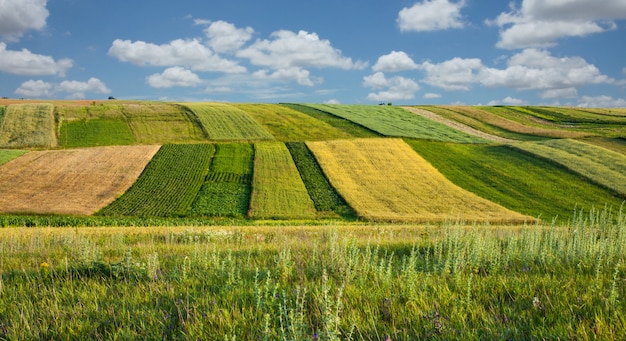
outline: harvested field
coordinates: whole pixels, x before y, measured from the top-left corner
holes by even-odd
[[[359,216],[371,221],[394,221],[439,222],[450,220],[502,222],[522,222],[534,219],[514,212],[462,189],[449,181],[433,166],[412,150],[410,146],[400,139],[356,139],[307,143],[331,183],[355,210]]]
[[[12,160],[13,159],[18,157],[26,153],[28,151],[24,150],[0,150],[0,165],[1,165]]]
[[[55,127],[54,108],[52,104],[14,104],[8,106],[0,123],[0,147],[17,148],[40,147],[53,147],[57,146],[57,141]]]
[[[472,135],[477,136],[484,139],[496,142],[513,142],[514,140],[509,139],[505,138],[495,135],[484,132],[473,128],[469,126],[455,121],[447,119],[433,112],[427,110],[414,107],[402,107],[409,111],[429,119],[446,125],[452,128],[466,133]]]
[[[89,215],[110,203],[130,187],[159,148],[158,146],[105,147],[48,151],[33,151],[0,166],[0,212],[7,213],[17,212],[24,213]]]

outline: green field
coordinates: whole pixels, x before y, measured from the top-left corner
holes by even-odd
[[[279,141],[292,141],[321,140],[343,138],[349,138],[351,135],[325,122],[284,106],[273,104],[233,104],[233,106],[246,112],[253,118],[260,123]]]
[[[464,133],[437,122],[432,121],[401,108],[397,107],[364,105],[341,105],[319,104],[306,104],[309,106],[352,121],[385,136],[398,137],[410,137],[429,140],[448,141],[463,143],[486,143],[487,141],[481,138]]]
[[[380,137],[381,135],[373,131],[351,121],[328,113],[303,104],[287,103],[282,103],[280,104],[297,111],[301,112],[321,121],[325,122],[330,125],[349,134],[350,136],[357,137]]]
[[[178,105],[161,103],[137,104],[132,103],[130,104],[124,104],[122,112],[138,144],[156,144],[179,143],[185,143],[205,140],[206,138],[202,129],[196,120],[194,115],[184,107]]]
[[[597,146],[574,140],[565,139],[545,141],[518,143],[512,145],[513,147],[539,156],[559,164],[587,178],[591,181],[618,193],[624,198],[626,198],[626,156],[622,154]]]
[[[13,104],[8,106],[0,123],[0,148],[4,148],[55,147],[58,143],[55,130],[55,126],[54,107],[50,104]]]
[[[67,148],[73,148],[97,146],[118,145],[129,145],[134,143],[135,139],[132,131],[124,120],[104,118],[99,118],[95,119],[86,119],[69,121],[61,125],[59,141],[59,146]]]
[[[98,214],[102,215],[137,216],[147,217],[156,216],[179,216],[187,214],[201,187],[204,182],[215,147],[210,144],[182,144],[178,145],[164,145],[153,158],[135,184],[123,195],[108,206],[102,209]]]
[[[423,141],[407,140],[410,145],[454,183],[476,194],[513,210],[549,221],[555,218],[560,224],[568,222],[574,215],[576,209],[587,212],[594,208],[598,209],[607,205],[618,210],[623,200],[606,190],[587,182],[584,178],[548,161],[540,159],[506,146],[485,146],[421,142]]]
[[[212,140],[226,141],[229,140],[233,141],[238,140],[271,140],[275,138],[249,115],[244,111],[237,108],[231,105],[219,103],[185,103],[180,104],[188,108],[195,114],[207,137]]]
[[[310,197],[291,156],[285,144],[281,142],[263,142],[255,144],[254,170],[252,184],[252,193],[248,215],[251,219],[312,219],[316,217],[316,212],[314,204]]]
[[[26,153],[28,151],[22,150],[1,150],[0,148],[0,165],[1,165]]]
[[[212,160],[209,172],[189,212],[189,216],[231,217],[244,218],[247,213],[251,192],[252,169],[254,153],[252,144],[217,144],[215,155]]]

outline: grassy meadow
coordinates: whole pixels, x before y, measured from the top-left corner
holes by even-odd
[[[539,339],[614,340],[626,338],[626,286],[622,285],[626,268],[626,220],[622,212],[593,212],[578,215],[569,226],[561,227],[540,224],[515,227],[450,223],[435,226],[393,225],[270,226],[106,228],[5,228],[0,231],[0,339],[97,339],[318,340],[398,340]]]
[[[55,147],[58,143],[55,128],[54,106],[50,104],[32,104],[13,104],[8,106],[0,122],[0,148],[19,148],[42,147]]]
[[[255,120],[244,111],[228,104],[216,103],[184,103],[183,106],[189,108],[195,115],[207,137],[212,140],[224,141],[251,140],[272,140],[275,138]]]

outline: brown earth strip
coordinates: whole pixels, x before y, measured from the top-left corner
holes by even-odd
[[[124,192],[133,184],[160,146],[114,146],[79,149],[36,151],[30,152],[5,164],[0,167],[0,212],[10,213],[66,214],[85,215],[92,214],[107,205]]]
[[[494,135],[480,131],[464,124],[451,120],[447,119],[427,110],[411,107],[402,107],[405,109],[414,113],[422,116],[431,120],[441,123],[450,127],[457,130],[495,142],[505,143],[516,142],[513,140]]]

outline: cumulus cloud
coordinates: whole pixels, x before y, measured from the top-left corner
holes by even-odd
[[[49,97],[52,95],[51,91],[53,87],[50,83],[45,82],[42,80],[30,80],[21,84],[21,85],[14,93],[22,97],[32,98]]]
[[[218,53],[232,52],[239,49],[252,38],[254,31],[251,27],[241,28],[237,28],[234,24],[223,21],[217,21],[211,23],[204,31],[208,39],[208,46]]]
[[[401,51],[393,51],[389,54],[379,57],[377,62],[372,68],[373,71],[378,72],[397,72],[416,69],[418,66],[405,52]]]
[[[40,80],[30,80],[23,83],[21,85],[15,92],[18,95],[25,97],[35,98],[46,97],[51,97],[60,92],[68,94],[68,98],[73,98],[80,99],[85,98],[85,93],[107,94],[112,91],[100,80],[92,77],[87,82],[75,81],[64,81],[59,84],[53,84]]]
[[[40,30],[45,27],[47,18],[49,13],[46,7],[48,0],[2,0],[0,3],[0,36],[7,41],[17,41],[27,30]]]
[[[460,28],[464,27],[461,16],[461,10],[465,5],[465,0],[461,0],[457,2],[451,2],[448,0],[425,0],[415,4],[411,7],[406,7],[401,10],[398,15],[397,22],[401,31],[425,31],[444,30],[454,28]]]
[[[107,94],[112,91],[100,80],[92,77],[88,81],[84,82],[78,81],[64,81],[59,84],[56,88],[57,91],[64,92],[70,94],[69,97],[78,99],[85,98],[85,93],[90,92],[88,93]]]
[[[285,81],[296,81],[298,84],[306,86],[312,86],[316,83],[310,78],[310,71],[297,67],[291,67],[277,70],[273,73],[269,73],[268,70],[260,70],[254,73],[253,72],[253,76],[260,79],[282,80]],[[318,79],[317,82],[320,83],[322,79]]]
[[[425,99],[437,99],[442,97],[442,95],[441,94],[433,93],[427,93],[422,97]]]
[[[165,70],[160,74],[154,74],[147,77],[146,81],[151,87],[160,88],[183,87],[194,87],[203,83],[199,76],[191,71],[181,67],[172,67]]]
[[[508,105],[512,106],[523,105],[526,103],[522,100],[508,96],[501,100],[494,100],[490,101],[487,105],[489,106],[500,105]]]
[[[6,50],[7,45],[0,42],[0,72],[22,75],[34,76],[53,75],[65,76],[66,71],[74,65],[72,59],[62,59],[55,61],[52,57],[43,55],[35,54],[26,49],[18,51]]]
[[[399,76],[388,78],[382,72],[378,72],[372,75],[364,77],[363,86],[381,91],[369,93],[366,99],[374,101],[392,101],[413,99],[415,97],[415,93],[420,90],[419,84],[415,81],[411,79]]]
[[[427,74],[423,81],[428,84],[448,91],[459,90],[469,90],[472,84],[476,81],[478,74],[484,67],[480,59],[474,58],[467,59],[456,57],[453,59],[436,64],[427,61],[418,66],[422,70]]]
[[[615,99],[609,96],[594,96],[596,97],[588,96],[583,96],[578,106],[581,107],[586,107],[590,108],[599,107],[619,107],[621,108],[626,107],[626,100],[619,98],[620,99]]]
[[[176,39],[167,44],[158,45],[141,41],[135,41],[116,39],[108,51],[109,55],[114,57],[123,62],[128,62],[142,66],[183,66],[196,71],[233,73],[245,72],[246,68],[233,61],[222,58],[217,55],[209,48],[197,39],[186,40],[182,39]]]
[[[487,21],[488,24],[500,26],[500,39],[497,44],[498,48],[513,49],[535,47],[545,48],[555,45],[558,39],[566,37],[583,37],[589,35],[617,28],[617,24],[613,20],[626,19],[626,2],[622,0],[603,0],[601,4],[594,0],[522,0],[521,6],[513,9],[509,12],[501,13],[496,19]]]

